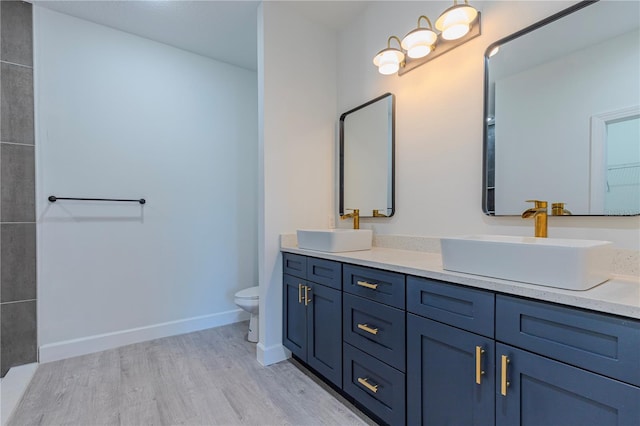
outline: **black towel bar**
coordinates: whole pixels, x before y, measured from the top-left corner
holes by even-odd
[[[80,198],[60,197],[52,196],[47,197],[50,202],[55,202],[58,200],[68,200],[91,201],[103,201],[126,202],[136,202],[142,205],[146,203],[146,201],[144,198],[138,199],[114,199],[92,198]]]

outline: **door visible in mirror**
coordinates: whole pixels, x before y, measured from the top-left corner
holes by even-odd
[[[342,216],[350,209],[358,209],[361,217],[388,217],[394,215],[394,150],[395,98],[393,94],[388,93],[342,114],[340,118],[340,189],[339,212]]]
[[[485,97],[485,139],[484,209],[487,214],[504,215],[518,215],[528,207],[526,200],[534,199],[546,200],[551,203],[563,202],[573,215],[640,215],[640,77],[640,1],[601,1],[596,3],[582,2],[491,45],[486,52]],[[501,49],[493,56],[489,55],[496,45]]]

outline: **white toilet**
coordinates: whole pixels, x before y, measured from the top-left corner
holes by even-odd
[[[259,299],[259,286],[255,286],[238,291],[235,295],[235,304],[251,314],[249,326],[248,341],[253,342],[258,342],[258,321]]]

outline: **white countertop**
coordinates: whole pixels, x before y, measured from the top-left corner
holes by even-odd
[[[634,277],[614,276],[611,280],[585,291],[573,291],[492,278],[443,270],[441,254],[435,253],[378,247],[365,251],[330,253],[302,249],[283,240],[281,246],[281,251],[375,268],[444,281],[479,288],[582,308],[623,316],[640,319],[640,280]]]

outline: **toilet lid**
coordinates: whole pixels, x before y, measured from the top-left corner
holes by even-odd
[[[235,296],[236,298],[251,299],[258,299],[259,297],[259,286],[257,286],[253,287],[247,288],[236,293]]]

